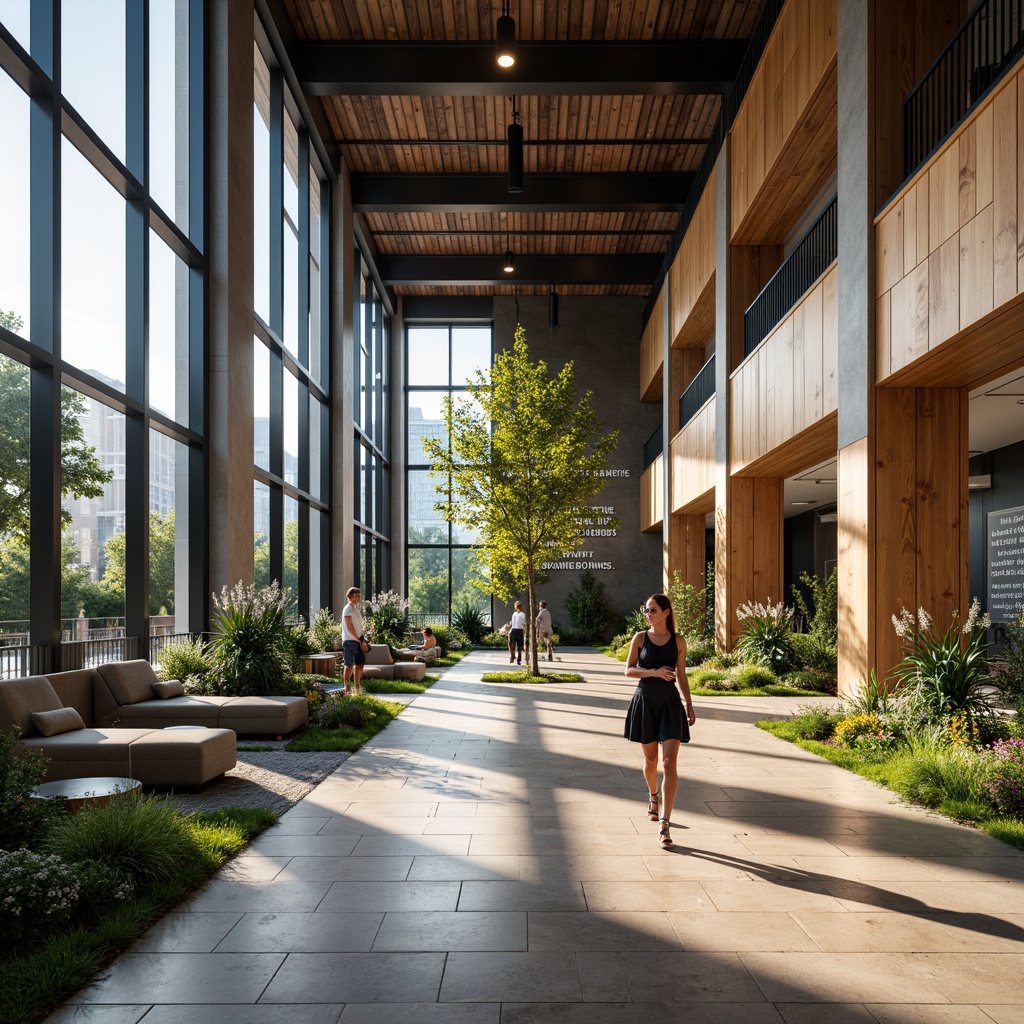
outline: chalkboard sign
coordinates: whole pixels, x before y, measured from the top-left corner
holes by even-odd
[[[987,609],[994,623],[1014,621],[1018,609],[1024,606],[1024,506],[988,512],[988,598]]]

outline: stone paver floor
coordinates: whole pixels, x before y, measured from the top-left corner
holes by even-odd
[[[898,802],[890,793],[754,728],[757,719],[793,709],[800,699],[696,698],[698,722],[680,756],[681,791],[673,816],[675,849],[663,852],[647,813],[639,747],[620,738],[631,686],[618,663],[599,655],[559,651],[555,667],[582,672],[585,683],[526,687],[482,684],[482,670],[507,667],[501,652],[466,657],[362,751],[354,755],[186,905],[170,915],[49,1021],[90,1024],[381,1024],[630,1024],[679,1018],[690,1024],[1018,1024],[1024,1020],[1024,855],[985,835]]]

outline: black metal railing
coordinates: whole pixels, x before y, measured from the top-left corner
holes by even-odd
[[[49,647],[42,645],[33,645],[26,642],[11,644],[6,644],[0,647],[0,678],[9,679],[44,674],[50,671]]]
[[[835,198],[828,205],[744,314],[744,355],[749,355],[784,318],[800,299],[837,258],[837,202]]]
[[[680,397],[679,402],[679,429],[683,428],[715,393],[715,358],[714,353],[699,371]]]
[[[904,134],[904,177],[910,177],[941,144],[983,95],[1019,57],[1024,49],[1024,0],[982,0],[903,104]]]
[[[663,452],[662,427],[660,423],[652,434],[644,444],[644,470],[646,470],[657,458]]]
[[[64,642],[60,646],[60,668],[64,670],[94,667],[108,662],[125,661],[139,658],[139,637],[121,637]]]
[[[654,282],[643,313],[641,331],[645,328],[673,261],[691,223],[721,151],[727,131],[731,128],[786,0],[767,0],[750,39],[748,47],[729,93],[723,99],[722,106],[711,133],[701,161],[698,167],[661,267]]]

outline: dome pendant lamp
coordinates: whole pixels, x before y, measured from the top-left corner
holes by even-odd
[[[502,14],[498,19],[496,25],[496,57],[498,65],[503,68],[510,68],[516,63],[516,25],[509,12],[509,0],[504,0],[502,7]]]

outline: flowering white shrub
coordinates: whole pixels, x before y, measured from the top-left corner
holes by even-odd
[[[404,641],[408,623],[407,615],[410,604],[410,600],[391,590],[377,594],[367,599],[367,604],[370,610],[367,619],[367,633],[378,643],[387,643],[393,646],[400,646]]]
[[[40,927],[48,930],[65,922],[72,916],[80,898],[82,886],[73,867],[54,854],[42,855],[22,849],[10,852],[0,851],[0,931],[13,939]]]
[[[782,602],[773,605],[768,597],[767,603],[755,602],[746,602],[737,608],[737,616],[740,621],[753,620],[762,620],[776,625],[791,621],[794,614],[794,608],[787,606]]]

